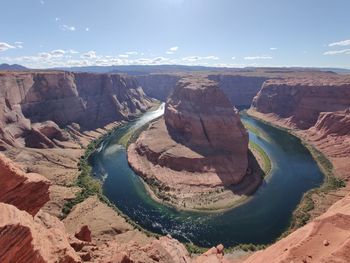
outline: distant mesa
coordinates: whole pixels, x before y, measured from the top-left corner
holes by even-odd
[[[10,65],[11,64],[2,63],[4,64],[0,64],[0,71],[24,71],[29,70],[29,69],[23,66],[18,64],[14,64]]]
[[[151,124],[147,130],[143,131],[137,141],[128,147],[128,160],[132,168],[148,182],[158,197],[177,206],[191,208],[214,209],[227,206],[227,197],[232,199],[233,191],[225,192],[227,188],[245,181],[245,190],[240,189],[242,194],[247,189],[252,190],[252,185],[257,186],[261,180],[251,176],[244,180],[249,171],[248,134],[242,123],[236,110],[215,82],[203,77],[187,77],[178,82],[172,94],[167,100],[164,116]],[[216,193],[213,198],[209,197],[211,193]],[[215,204],[217,200],[221,204]]]

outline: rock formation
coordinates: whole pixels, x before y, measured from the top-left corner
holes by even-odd
[[[0,179],[1,183],[0,200],[0,262],[58,262],[67,263],[80,262],[80,258],[70,245],[63,223],[56,218],[46,213],[39,211],[49,199],[49,181],[39,174],[26,173],[14,165],[12,161],[0,154]]]
[[[253,98],[254,98],[261,88],[265,80],[267,80],[269,77],[265,76],[261,76],[257,75],[258,76],[231,75],[233,74],[219,74],[215,75],[209,75],[209,79],[216,81],[221,89],[222,89],[233,105],[238,106],[250,106],[252,102]],[[274,78],[272,76],[269,78]]]
[[[259,112],[266,114],[271,113],[277,115],[278,117],[288,119],[289,123],[299,129],[307,129],[315,125],[321,112],[332,112],[346,109],[350,104],[350,82],[349,78],[336,76],[325,78],[311,78],[297,79],[293,78],[276,80],[270,80],[265,82],[262,88],[253,101],[252,107]]]
[[[14,206],[2,203],[0,203],[0,262],[31,262],[36,263],[57,262],[68,263],[81,262],[80,258],[69,244],[68,238],[65,232],[63,224],[57,219],[47,214],[41,215],[44,219],[37,217],[33,221],[33,217],[25,211],[21,211]]]
[[[40,209],[49,199],[49,190],[50,182],[44,177],[38,174],[30,173],[26,173],[14,165],[12,161],[4,156],[5,155],[0,154],[0,179],[1,185],[0,198],[0,202],[11,204],[17,207],[18,209],[27,211],[30,214],[34,216]]]
[[[135,242],[131,242],[125,245],[123,245],[116,243],[111,243],[108,248],[104,251],[106,257],[102,257],[103,262],[120,263],[131,263],[135,262],[154,263],[158,262],[161,263],[188,263],[192,262],[191,258],[184,245],[169,236],[165,236],[158,239],[159,240],[154,240],[145,246],[141,246]]]
[[[176,85],[178,81],[182,76],[179,74],[147,74],[149,75],[145,75],[137,76],[136,78],[138,82],[143,89],[146,94],[151,97],[162,101],[166,101],[168,97],[172,92]]]
[[[241,122],[237,112],[219,88],[216,83],[204,78],[197,78],[191,77],[179,81],[173,93],[167,101],[164,118],[153,123],[148,130],[144,131],[136,142],[128,148],[128,161],[135,170],[147,180],[155,180],[159,182],[163,191],[165,190],[176,192],[176,198],[182,199],[186,196],[193,198],[201,193],[212,191],[216,188],[240,183],[246,174],[248,165],[248,134]]]
[[[350,138],[349,129],[349,123],[350,87],[350,77],[346,76],[336,75],[325,77],[292,78],[281,80],[266,81],[261,90],[254,99],[250,113],[258,117],[281,126],[288,128],[297,128],[296,133],[310,142],[315,146],[331,160],[334,166],[336,174],[343,178],[350,178],[349,169],[350,158],[349,153],[349,142]]]
[[[105,126],[111,122],[125,120],[150,107],[152,100],[145,95],[134,79],[116,74],[101,74],[58,72],[2,72],[0,76],[0,147],[3,149],[9,146],[24,146],[38,148],[52,148],[60,144],[59,141],[66,141],[66,137],[61,129],[72,123],[79,123],[81,130],[94,129]]]

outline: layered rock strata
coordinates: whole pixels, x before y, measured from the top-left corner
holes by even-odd
[[[173,93],[169,98],[166,104],[164,117],[153,123],[146,131],[142,132],[137,141],[128,148],[128,161],[133,168],[148,181],[156,180],[160,185],[161,190],[172,192],[176,198],[185,205],[185,200],[192,199],[201,194],[210,192],[216,189],[240,183],[246,175],[248,166],[248,134],[241,122],[237,112],[221,90],[217,87],[216,83],[207,79],[191,77],[179,81]]]
[[[279,117],[288,120],[290,125],[300,129],[307,129],[315,125],[321,112],[332,112],[344,110],[350,106],[350,77],[333,76],[333,77],[315,79],[311,78],[297,79],[293,78],[276,80],[270,80],[265,82],[262,88],[253,100],[252,107],[259,112],[266,114],[275,114]]]
[[[26,211],[33,216],[34,216],[49,199],[49,191],[50,181],[44,177],[38,174],[32,173],[26,173],[14,165],[12,161],[4,156],[5,155],[0,154],[0,179],[1,185],[0,198],[0,202],[11,204],[17,207],[18,209]]]
[[[68,235],[65,232],[64,225],[57,219],[47,214],[34,218],[25,211],[21,211],[14,206],[8,204],[0,203],[0,262],[27,262],[40,263],[55,262],[70,263],[81,262],[81,258],[76,253],[69,243]]]
[[[337,175],[345,179],[350,177],[349,170],[350,157],[349,152],[350,130],[349,119],[350,95],[350,77],[336,75],[328,78],[314,78],[290,79],[269,81],[265,82],[261,90],[254,99],[250,113],[258,117],[284,127],[294,129],[297,134],[310,142],[330,159],[334,166]]]
[[[72,123],[78,123],[83,130],[100,128],[114,121],[126,120],[138,113],[143,112],[152,105],[152,100],[145,95],[134,79],[116,74],[103,74],[56,72],[2,72],[0,76],[0,147],[4,149],[10,146],[20,147],[24,146],[35,148],[51,148],[61,145],[61,141],[67,141],[67,135],[61,129]]]

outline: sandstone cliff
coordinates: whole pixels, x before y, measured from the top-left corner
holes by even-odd
[[[63,224],[57,219],[47,214],[42,214],[34,220],[32,216],[25,211],[21,211],[14,206],[2,203],[0,203],[0,262],[6,263],[13,262],[40,263],[57,262],[68,263],[81,262],[80,258],[69,244],[68,238],[65,232]]]
[[[56,218],[46,213],[39,211],[49,199],[49,181],[39,174],[25,173],[20,169],[10,160],[1,154],[0,157],[0,179],[1,183],[0,200],[0,262],[57,262],[67,263],[80,262],[81,260],[70,245],[63,223]]]
[[[315,125],[321,112],[332,112],[346,109],[350,104],[350,81],[347,77],[333,76],[333,77],[313,79],[315,78],[296,79],[294,78],[279,80],[270,80],[265,82],[262,88],[254,99],[252,105],[253,108],[262,113],[267,114],[269,113],[276,114],[278,117],[288,119],[290,125],[300,129],[307,129]]]
[[[216,75],[209,75],[209,79],[211,79],[217,82],[219,86],[230,100],[233,105],[238,106],[247,106],[251,105],[253,99],[261,88],[265,80],[269,78],[266,76],[249,76],[239,75],[221,74]],[[271,75],[270,78],[274,78]]]
[[[266,81],[261,90],[254,99],[250,113],[258,117],[287,128],[295,128],[297,134],[310,142],[315,146],[331,160],[334,166],[336,174],[343,178],[349,178],[349,163],[350,158],[348,145],[350,139],[348,115],[348,109],[350,105],[350,77],[346,76],[335,75],[326,77],[293,78],[281,80]]]
[[[147,75],[137,76],[136,78],[138,82],[146,94],[151,97],[162,101],[166,101],[168,97],[176,86],[176,84],[181,77],[181,75],[179,74],[151,74]]]
[[[246,106],[250,105],[254,97],[261,88],[264,81],[270,78],[274,78],[274,75],[270,74],[269,76],[260,76],[260,74],[253,75],[235,74],[206,74],[198,73],[197,75],[202,75],[204,79],[207,77],[211,80],[217,82],[220,89],[222,89],[233,105],[240,106]],[[148,96],[158,99],[162,101],[166,101],[168,97],[174,90],[178,81],[178,80],[189,75],[185,73],[179,73],[175,74],[152,74],[141,76],[137,76],[136,78],[138,82]]]
[[[0,154],[0,179],[1,185],[0,198],[0,202],[11,204],[17,207],[18,209],[27,211],[30,214],[34,216],[49,199],[49,190],[50,182],[44,177],[38,174],[30,173],[25,173],[20,169],[15,166],[11,160]]]
[[[67,138],[60,129],[72,123],[78,123],[83,130],[102,127],[114,121],[126,120],[138,113],[143,112],[150,107],[152,100],[145,95],[134,79],[116,74],[100,74],[57,72],[6,72],[0,74],[0,137],[2,150],[8,146],[24,146],[38,148],[51,148],[58,144],[52,140],[63,141]],[[43,126],[34,123],[40,123],[50,121]]]

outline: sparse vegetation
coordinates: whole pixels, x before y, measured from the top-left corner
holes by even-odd
[[[336,190],[340,188],[345,187],[345,181],[341,179],[336,177],[333,172],[333,165],[322,153],[312,146],[307,144],[304,141],[303,143],[308,149],[317,163],[323,173],[325,177],[323,184],[319,188],[313,189],[304,194],[302,200],[296,210],[294,211],[293,216],[291,223],[290,229],[298,228],[306,224],[310,220],[311,216],[309,212],[313,210],[315,206],[312,196],[313,194],[319,195],[328,193],[328,192]]]
[[[259,154],[263,161],[263,165],[262,169],[263,169],[265,175],[267,175],[271,172],[272,166],[271,161],[268,155],[267,154],[259,145],[252,141],[249,142],[249,147],[254,151],[255,151]]]
[[[78,166],[80,172],[78,177],[72,186],[77,186],[81,188],[80,192],[76,194],[75,198],[66,202],[62,209],[62,214],[61,219],[65,218],[70,212],[73,207],[87,199],[88,197],[96,195],[100,201],[104,203],[116,211],[118,215],[122,216],[126,221],[136,229],[140,230],[149,237],[159,238],[161,235],[146,230],[137,224],[117,208],[114,204],[110,202],[108,198],[103,195],[102,188],[102,182],[97,178],[92,175],[92,169],[89,163],[89,161],[92,156],[97,148],[100,147],[101,143],[115,132],[121,126],[117,126],[102,136],[97,139],[93,141],[88,145],[84,154],[80,159]]]

